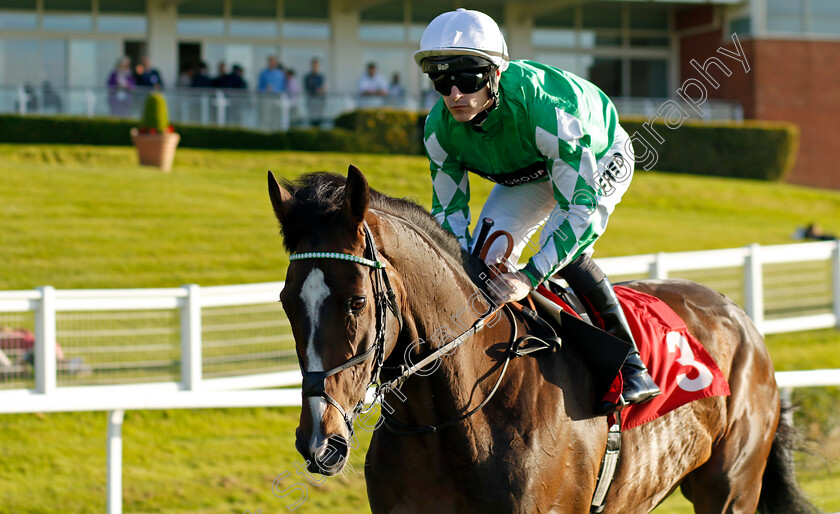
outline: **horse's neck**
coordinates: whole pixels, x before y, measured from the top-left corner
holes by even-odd
[[[412,365],[465,331],[485,312],[488,306],[458,259],[440,250],[420,232],[411,229],[392,232],[391,237],[400,237],[399,244],[383,246],[383,251],[396,269],[404,288],[405,325],[388,363]],[[485,374],[497,365],[500,352],[487,353],[492,342],[507,342],[510,332],[508,319],[500,313],[501,319],[469,338],[456,350],[438,359],[438,364],[431,364],[421,376],[414,376],[405,383],[402,390],[407,399],[395,406],[398,418],[406,414],[418,424],[437,424],[457,416],[475,397],[484,395],[475,388],[486,391],[491,385]]]
[[[481,297],[478,289],[464,269],[459,257],[453,256],[441,249],[422,232],[396,217],[389,217],[383,229],[387,234],[386,240],[391,242],[382,244],[382,250],[396,270],[405,290],[403,302],[409,319],[420,337],[427,333],[431,337],[425,341],[437,347],[437,338],[431,339],[432,335],[449,328],[457,334],[470,326],[487,309],[487,304]]]

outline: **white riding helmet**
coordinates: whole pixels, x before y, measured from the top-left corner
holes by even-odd
[[[509,57],[507,46],[503,34],[494,20],[482,12],[460,8],[455,11],[446,12],[436,17],[426,28],[421,39],[420,50],[414,53],[415,62],[422,67],[422,61],[427,58],[460,55],[472,55],[484,58],[492,62],[502,72],[508,67]]]

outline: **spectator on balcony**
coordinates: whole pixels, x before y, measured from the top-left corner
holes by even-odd
[[[387,96],[388,92],[388,85],[386,79],[378,72],[376,63],[368,62],[366,73],[359,78],[357,85],[357,92],[359,96],[359,106],[364,107],[379,106],[383,105],[383,97]]]
[[[287,94],[290,106],[290,123],[293,125],[300,125],[302,122],[301,118],[302,106],[302,97],[303,89],[300,82],[297,77],[295,70],[291,68],[287,68],[285,72],[286,76],[286,94]]]
[[[180,70],[177,81],[177,87],[191,87],[193,77],[196,71],[193,65],[189,63],[185,63],[181,65]]]
[[[228,75],[226,69],[226,63],[223,61],[219,61],[217,65],[217,75],[213,78],[211,82],[211,86],[215,88],[225,88],[225,83],[226,78]]]
[[[388,88],[388,104],[395,106],[403,106],[405,102],[405,88],[401,85],[399,74],[395,72],[392,76],[391,82]]]
[[[261,71],[258,80],[258,91],[266,93],[279,93],[285,91],[286,87],[286,81],[284,69],[279,65],[276,56],[269,56],[267,59],[267,67]]]
[[[201,61],[198,66],[197,70],[194,74],[191,80],[190,86],[196,88],[208,88],[212,87],[212,81],[208,74],[208,69],[207,64],[203,61]]]
[[[247,82],[244,78],[244,68],[238,64],[233,64],[231,73],[225,76],[222,87],[226,89],[225,95],[228,97],[228,119],[230,124],[235,125],[241,125],[242,121],[242,113],[248,101],[247,90]]]
[[[247,89],[247,82],[244,78],[244,68],[238,64],[234,64],[232,68],[233,71],[229,74],[225,76],[223,83],[223,87],[230,89]]]
[[[304,78],[304,82],[303,86],[306,93],[306,102],[310,124],[316,127],[320,127],[325,104],[326,86],[325,78],[320,70],[320,62],[317,57],[312,59],[310,72]]]
[[[109,76],[107,83],[109,90],[109,94],[108,101],[111,114],[118,117],[125,117],[130,114],[132,105],[132,97],[131,93],[135,87],[134,75],[131,69],[130,60],[127,56],[122,56],[117,61],[114,69]]]
[[[141,59],[141,63],[136,66],[135,77],[135,82],[138,87],[146,87],[158,90],[163,89],[164,85],[159,71],[152,67],[149,56],[145,56]]]
[[[62,111],[62,98],[57,94],[50,81],[44,81],[42,84],[43,110],[58,113]]]

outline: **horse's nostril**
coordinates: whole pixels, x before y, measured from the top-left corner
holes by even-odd
[[[320,470],[325,474],[330,475],[337,473],[342,469],[347,458],[349,450],[348,442],[344,437],[337,435],[333,435],[327,440],[327,444],[321,447],[315,456],[315,462]]]

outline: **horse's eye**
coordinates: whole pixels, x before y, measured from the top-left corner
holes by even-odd
[[[349,299],[348,304],[349,311],[354,314],[358,314],[366,305],[366,298],[362,296],[352,297],[354,298]]]

